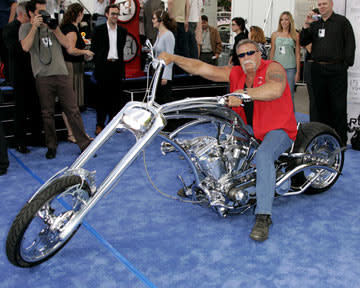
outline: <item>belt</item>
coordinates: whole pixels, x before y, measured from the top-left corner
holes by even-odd
[[[107,59],[107,62],[118,62],[118,59],[110,58],[112,59]]]
[[[314,62],[322,65],[337,64],[342,63],[344,62],[339,60],[337,61],[314,61]]]
[[[201,54],[213,54],[213,52],[201,52]]]

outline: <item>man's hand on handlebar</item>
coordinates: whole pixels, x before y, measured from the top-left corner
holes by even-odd
[[[247,102],[252,101],[251,96],[247,95],[247,93],[242,90],[237,90],[236,92],[230,93],[223,96],[221,97],[225,97],[225,104],[231,107],[243,106],[243,102]]]
[[[173,62],[172,55],[173,57],[173,55],[166,52],[162,52],[158,57],[158,59],[163,60],[164,60],[166,65],[167,65]]]
[[[230,107],[235,107],[242,106],[243,101],[237,97],[235,96],[229,96],[227,104]]]

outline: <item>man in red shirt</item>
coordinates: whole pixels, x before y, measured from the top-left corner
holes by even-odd
[[[159,58],[164,59],[167,64],[173,62],[189,73],[202,76],[207,79],[218,82],[230,82],[231,92],[247,93],[253,101],[241,107],[242,101],[235,97],[230,95],[228,105],[238,112],[245,122],[252,127],[255,137],[262,141],[256,154],[256,166],[257,170],[256,189],[257,205],[255,213],[256,220],[250,236],[255,241],[266,241],[271,223],[272,205],[274,197],[276,177],[274,163],[277,158],[292,145],[297,133],[297,127],[291,97],[290,89],[287,83],[285,70],[279,63],[262,59],[260,50],[256,42],[246,39],[239,42],[236,49],[241,66],[226,66],[220,67],[207,64],[198,60],[162,53]]]

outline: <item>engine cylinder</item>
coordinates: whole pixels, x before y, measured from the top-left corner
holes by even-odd
[[[240,202],[242,204],[246,204],[248,201],[248,193],[246,190],[237,188],[234,188],[229,191],[228,196],[232,201]]]

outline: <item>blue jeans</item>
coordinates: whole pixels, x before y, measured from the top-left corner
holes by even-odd
[[[280,130],[273,130],[267,133],[259,147],[255,157],[257,173],[256,176],[256,191],[257,205],[255,214],[266,214],[271,215],[274,196],[275,191],[276,175],[275,167],[274,163],[282,153],[286,151],[291,146],[293,142],[284,130],[278,129]]]
[[[287,76],[288,83],[290,88],[292,100],[294,108],[294,112],[295,111],[294,96],[295,86],[295,82],[296,68],[291,68],[289,69],[285,69]]]

